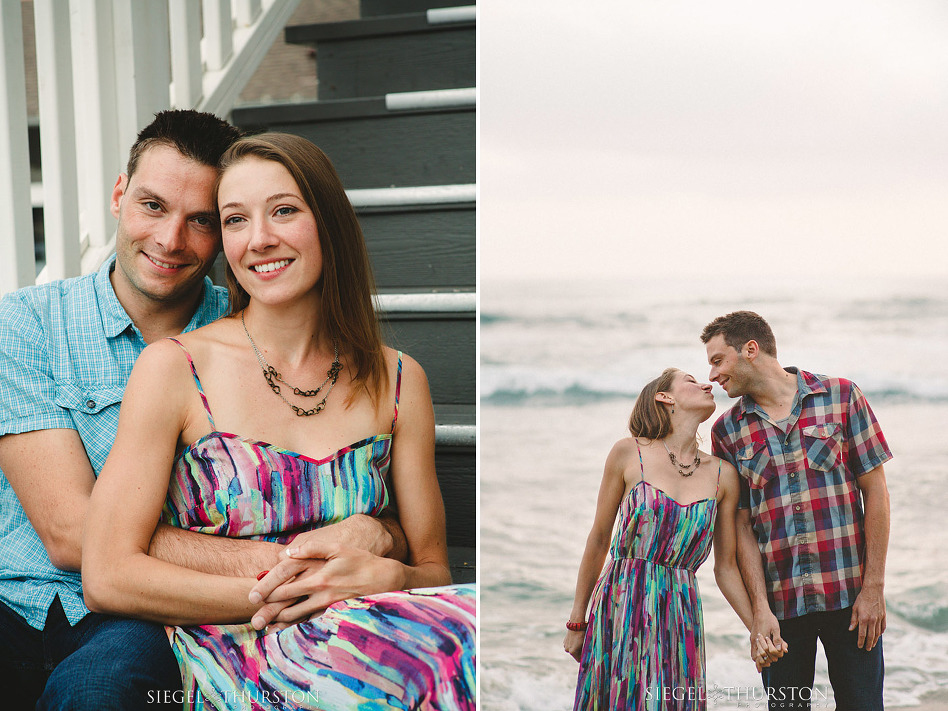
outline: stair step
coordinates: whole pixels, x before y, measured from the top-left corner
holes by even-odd
[[[404,206],[415,206],[462,203],[474,203],[476,199],[476,184],[471,184],[452,185],[418,186],[400,188],[351,189],[346,191],[352,205],[359,210]]]
[[[376,311],[384,316],[422,314],[436,314],[448,312],[473,316],[476,309],[476,294],[472,292],[460,291],[438,292],[422,291],[417,292],[381,293],[376,296]]]
[[[434,407],[435,417],[435,439],[437,447],[474,447],[476,442],[476,416],[475,407],[472,403],[463,405],[435,403]]]
[[[288,27],[285,33],[286,43],[316,46],[317,97],[321,100],[380,95],[385,93],[473,86],[476,79],[476,12],[473,5],[367,18],[359,20]]]
[[[244,129],[283,131],[300,135],[314,142],[330,156],[345,185],[348,189],[466,184],[475,182],[476,166],[476,109],[473,105],[393,111],[386,108],[384,96],[364,99],[239,108],[233,111],[233,122]]]

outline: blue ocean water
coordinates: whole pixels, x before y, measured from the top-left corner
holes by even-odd
[[[571,708],[577,665],[562,651],[563,625],[571,605],[578,566],[592,520],[603,463],[614,441],[626,435],[625,424],[638,390],[665,367],[675,365],[706,382],[708,369],[698,333],[713,317],[737,309],[753,309],[768,319],[776,333],[780,363],[853,379],[866,393],[895,456],[885,467],[891,496],[892,521],[886,580],[888,627],[884,637],[886,708],[913,707],[924,699],[930,709],[948,705],[948,535],[944,529],[948,475],[945,431],[948,417],[948,292],[942,284],[863,281],[803,284],[737,283],[718,289],[681,279],[606,283],[483,283],[481,287],[480,455],[481,509],[481,699],[484,710],[554,711]],[[706,630],[709,709],[766,708],[758,676],[747,655],[745,630],[714,585],[710,560],[699,572]],[[825,663],[820,656],[812,708],[835,709]],[[715,385],[718,415],[732,403]],[[711,419],[699,432],[708,446]]]

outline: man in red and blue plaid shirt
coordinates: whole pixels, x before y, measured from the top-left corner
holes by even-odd
[[[738,311],[713,320],[701,334],[711,367],[710,379],[739,401],[718,419],[712,429],[713,453],[735,465],[741,477],[741,497],[738,513],[738,559],[754,609],[752,649],[759,634],[779,649],[787,642],[788,652],[756,659],[765,665],[762,674],[771,709],[810,708],[818,637],[825,650],[838,709],[882,709],[883,661],[881,635],[885,628],[884,570],[889,531],[889,499],[882,465],[892,456],[877,422],[862,392],[850,381],[779,366],[774,335],[765,320],[751,311]]]

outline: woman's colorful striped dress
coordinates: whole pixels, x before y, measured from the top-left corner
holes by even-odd
[[[331,606],[318,618],[266,635],[247,624],[168,628],[182,672],[187,709],[358,709],[367,711],[394,709],[466,710],[475,708],[475,586],[456,585],[355,598]],[[282,541],[292,532],[338,521],[354,514],[376,515],[389,503],[386,482],[393,434],[381,434],[350,445],[321,461],[265,443],[217,431],[193,363],[191,367],[213,431],[186,449],[175,462],[162,520],[178,527],[218,535]],[[399,356],[395,408],[396,419],[402,362]]]
[[[637,710],[662,711],[706,708],[703,623],[695,571],[710,553],[716,509],[715,497],[684,506],[644,480],[644,467],[641,478],[622,502],[610,553],[611,558],[596,586],[582,653],[574,709],[608,711]]]

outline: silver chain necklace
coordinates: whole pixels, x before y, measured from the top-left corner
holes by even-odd
[[[243,310],[240,317],[243,329],[253,349],[263,373],[264,377],[272,391],[276,394],[299,416],[309,416],[320,413],[325,407],[328,396],[336,383],[343,366],[339,360],[338,342],[333,337],[334,359],[323,383],[314,390],[302,390],[284,381],[279,372],[268,363],[250,335],[245,323]],[[329,385],[322,400],[313,408],[307,410],[290,403],[283,395],[277,381],[291,388],[295,395],[303,397],[316,397],[328,383]]]
[[[664,446],[671,462],[673,466],[677,468],[679,474],[684,477],[689,477],[694,474],[701,462],[699,454],[696,452],[695,458],[693,462],[689,464],[684,464],[680,463],[674,454],[669,449],[664,439],[662,439],[663,446]]]

